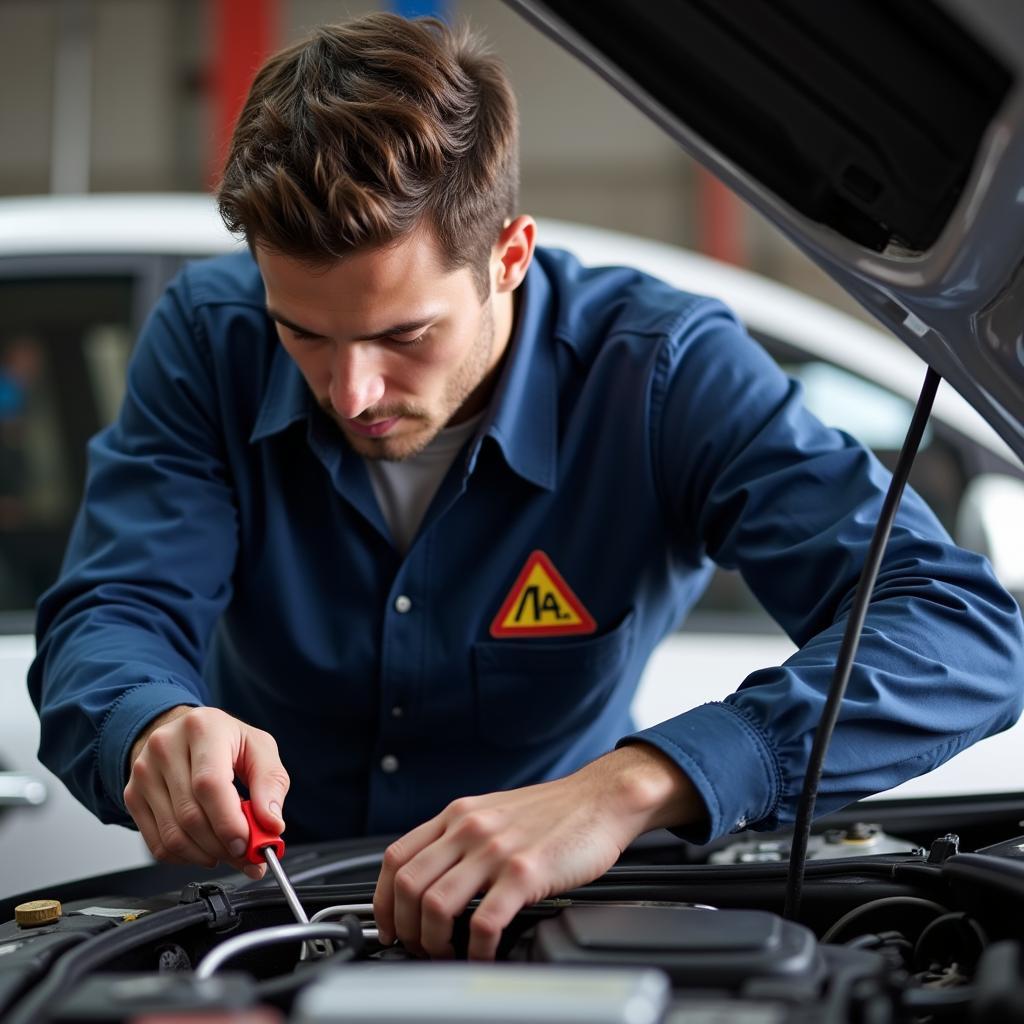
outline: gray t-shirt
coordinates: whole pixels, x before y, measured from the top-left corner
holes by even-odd
[[[435,494],[458,452],[475,432],[482,418],[482,413],[461,424],[444,429],[417,455],[398,461],[375,459],[365,459],[374,492],[397,548],[404,554],[408,549]]]

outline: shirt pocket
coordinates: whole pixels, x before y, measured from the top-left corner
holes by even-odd
[[[561,640],[491,641],[474,644],[472,650],[478,732],[482,741],[503,747],[524,747],[547,743],[581,729],[600,713],[613,692],[628,661],[633,641],[634,612],[630,609],[613,629],[597,636]]]

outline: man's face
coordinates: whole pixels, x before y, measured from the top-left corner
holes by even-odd
[[[433,235],[419,230],[390,247],[357,253],[322,271],[256,245],[257,259],[266,288],[267,307],[282,344],[299,368],[322,409],[336,422],[355,451],[367,458],[399,460],[417,453],[445,426],[465,420],[485,407],[507,341],[510,318],[502,315],[497,333],[493,298],[482,302],[471,269],[445,270]],[[511,305],[511,296],[503,293],[497,300]]]

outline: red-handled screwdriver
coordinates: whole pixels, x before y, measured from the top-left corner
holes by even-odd
[[[281,837],[265,830],[257,823],[250,800],[243,800],[240,805],[249,825],[249,836],[245,859],[254,864],[266,863],[280,888],[297,922],[308,924],[309,920],[297,897],[293,887],[285,873],[279,859],[284,856],[285,845]]]

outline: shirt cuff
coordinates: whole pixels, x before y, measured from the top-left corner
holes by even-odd
[[[195,693],[184,685],[168,680],[149,680],[124,692],[109,709],[100,730],[97,748],[98,769],[102,783],[108,797],[118,808],[125,809],[123,791],[127,781],[127,761],[134,741],[147,724],[159,715],[173,707],[180,705],[200,706],[202,702],[197,698]]]
[[[659,724],[619,739],[617,746],[640,741],[653,745],[669,757],[689,778],[706,804],[708,820],[671,830],[674,834],[692,843],[703,844],[726,834],[754,827],[772,827],[781,793],[781,773],[776,755],[766,735],[737,708],[728,703],[707,703]]]

